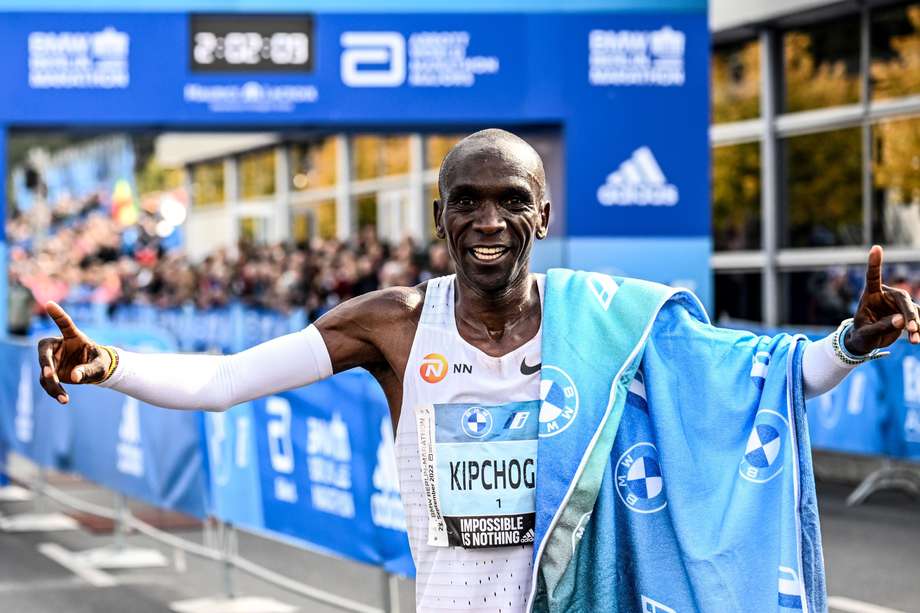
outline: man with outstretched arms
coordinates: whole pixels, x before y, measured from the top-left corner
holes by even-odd
[[[700,557],[725,558],[725,553],[686,542],[684,505],[702,504],[718,522],[735,503],[717,497],[680,503],[678,455],[699,442],[700,453],[723,444],[730,460],[713,462],[713,470],[753,488],[775,477],[782,462],[811,465],[794,451],[796,389],[812,396],[831,389],[857,364],[872,357],[906,330],[911,343],[920,343],[920,318],[907,293],[881,285],[881,247],[870,250],[866,288],[854,319],[821,341],[809,343],[783,335],[771,338],[713,328],[691,294],[644,282],[569,271],[534,274],[528,269],[533,242],[546,236],[551,215],[541,158],[525,141],[503,130],[477,131],[456,145],[445,158],[439,174],[440,200],[433,203],[439,238],[445,239],[457,273],[412,287],[387,288],[344,302],[305,329],[230,356],[137,354],[92,343],[56,303],[47,307],[63,336],[39,341],[42,388],[63,404],[69,400],[62,383],[97,383],[162,407],[220,411],[254,398],[301,386],[360,365],[370,371],[384,389],[394,423],[401,490],[417,577],[418,610],[522,611],[526,609],[683,610],[676,602],[710,611],[740,591],[773,590],[766,602],[777,603],[775,567],[755,586],[706,583],[713,570],[696,567]],[[824,581],[808,585],[799,536],[817,527],[801,520],[794,536],[777,526],[717,546],[740,552],[749,538],[777,541],[777,556],[793,555],[804,603],[820,601]],[[774,486],[806,498],[810,475],[789,483],[792,468]],[[669,541],[652,552],[641,544],[650,521]],[[689,413],[698,404],[716,407],[694,429],[688,429]],[[717,432],[704,429],[727,413],[739,413],[737,427],[720,422]],[[680,444],[668,443],[674,421],[681,421]],[[747,515],[773,514],[761,501]],[[660,577],[642,570],[645,566],[672,569]],[[786,552],[788,539],[799,543],[797,554]],[[700,390],[712,377],[712,393]]]

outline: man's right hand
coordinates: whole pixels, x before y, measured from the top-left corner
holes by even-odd
[[[83,383],[98,383],[104,378],[111,364],[111,359],[108,353],[77,328],[63,308],[54,302],[47,302],[46,310],[60,330],[62,336],[43,338],[38,342],[38,356],[41,369],[40,383],[43,389],[61,404],[65,404],[70,400],[61,382],[78,384]]]

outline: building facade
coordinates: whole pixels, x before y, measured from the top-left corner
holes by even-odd
[[[712,181],[713,265],[716,314],[769,324],[829,325],[849,315],[860,291],[868,246],[877,243],[885,246],[886,280],[920,294],[920,6],[915,2],[818,2],[805,0],[773,2],[717,0],[709,6],[712,37]]]

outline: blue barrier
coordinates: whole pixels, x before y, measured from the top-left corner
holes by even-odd
[[[838,386],[826,394],[808,401],[809,428],[813,448],[866,455],[881,455],[910,460],[920,460],[920,349],[904,341],[898,341],[891,348],[891,356],[860,366]]]
[[[200,443],[201,417],[195,413],[163,410],[95,386],[73,386],[69,389],[70,405],[62,406],[44,392],[38,383],[38,367],[34,345],[2,343],[0,347],[0,363],[4,364],[0,378],[0,447],[5,446],[44,467],[75,472],[94,482],[157,506],[204,517],[207,509],[205,459]],[[163,351],[175,348],[167,340],[150,332],[140,333],[115,330],[91,331],[95,338],[134,348],[146,347]]]
[[[382,567],[395,574],[415,575],[405,532],[405,520],[399,495],[389,414],[383,393],[370,375],[362,370],[351,371],[305,388],[247,403],[221,414],[164,410],[96,386],[70,386],[71,405],[61,407],[38,386],[38,367],[34,345],[0,343],[0,441],[0,453],[7,447],[44,467],[71,471],[108,488],[161,507],[203,517],[208,514],[240,526]],[[176,350],[168,338],[152,330],[128,331],[115,327],[89,327],[84,330],[100,342],[161,351]]]
[[[310,386],[237,406],[225,413],[210,413],[205,417],[213,515],[250,530],[270,532],[367,563],[381,565],[389,571],[411,577],[414,573],[405,532],[405,520],[399,495],[390,418],[383,393],[370,375],[363,370],[353,370]]]
[[[110,313],[108,305],[77,302],[67,302],[62,305],[81,328],[130,330],[146,329],[169,334],[180,350],[192,352],[216,351],[224,353],[237,352],[275,337],[301,329],[308,324],[305,312],[301,309],[288,314],[262,309],[251,308],[235,303],[226,307],[202,310],[190,306],[168,309],[160,309],[145,305],[120,305]],[[37,320],[33,326],[37,334],[56,329],[48,318]]]

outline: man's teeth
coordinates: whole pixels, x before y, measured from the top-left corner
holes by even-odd
[[[472,250],[477,259],[487,261],[494,260],[501,256],[507,249],[504,247],[474,247]]]

